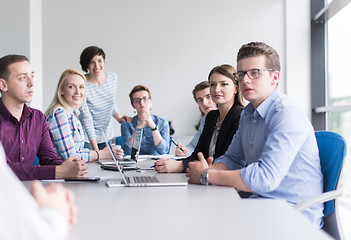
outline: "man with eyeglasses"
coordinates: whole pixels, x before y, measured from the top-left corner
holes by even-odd
[[[205,185],[209,184],[231,186],[235,187],[239,192],[244,192],[251,197],[262,198],[283,199],[289,203],[295,204],[311,197],[322,193],[323,187],[323,177],[321,170],[318,148],[312,125],[307,117],[286,95],[282,95],[277,88],[280,77],[280,63],[279,56],[273,48],[264,43],[258,42],[252,42],[242,46],[237,55],[237,77],[240,90],[244,98],[250,102],[242,112],[238,130],[234,137],[232,142],[225,154],[218,158],[214,164],[212,158],[205,159],[200,152],[198,156],[200,160],[189,164],[188,172],[189,182]],[[323,205],[319,204],[302,212],[315,226],[322,227]]]
[[[135,133],[139,136],[137,129],[141,129],[142,137],[139,155],[160,155],[168,153],[169,147],[170,131],[168,121],[158,116],[151,114],[152,104],[151,92],[146,86],[140,85],[136,85],[129,94],[130,101],[132,106],[136,111],[137,115],[133,117],[131,122],[121,122],[121,132],[123,144],[123,149],[125,154],[130,155],[132,154],[132,147],[134,140]]]

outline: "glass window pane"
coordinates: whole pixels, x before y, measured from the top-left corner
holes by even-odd
[[[328,59],[327,64],[327,79],[326,83],[327,93],[327,106],[332,106],[351,105],[351,75],[349,72],[351,69],[351,29],[349,25],[351,21],[351,4],[348,4],[345,8],[328,21],[327,25],[328,29],[327,40],[328,47],[327,48]],[[348,144],[347,155],[345,159],[339,186],[343,190],[343,194],[340,199],[340,216],[346,239],[351,239],[351,229],[347,226],[351,226],[351,151],[351,111],[346,111],[344,112],[327,112],[327,130],[336,132],[342,135],[346,140]]]
[[[351,21],[351,4],[348,4],[347,6],[331,19],[328,22],[328,58],[327,78],[328,76],[327,92],[328,106],[337,106],[345,104],[351,104],[351,76],[350,72],[351,66],[351,29],[349,25]]]

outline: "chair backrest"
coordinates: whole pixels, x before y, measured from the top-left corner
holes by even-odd
[[[33,166],[36,165],[40,165],[39,160],[39,159],[36,155],[35,159],[32,164]]]
[[[123,150],[123,145],[122,136],[118,136],[117,138],[116,136],[116,143],[114,144],[119,145],[120,145]]]
[[[318,146],[322,173],[323,173],[324,179],[323,191],[326,192],[331,191],[336,189],[340,175],[343,163],[346,153],[346,149],[347,145],[345,139],[340,135],[334,132],[326,131],[316,131],[315,134]],[[324,217],[335,211],[334,199],[325,203],[324,213]]]

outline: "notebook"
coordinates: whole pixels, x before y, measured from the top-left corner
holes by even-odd
[[[176,174],[169,174],[160,178],[154,175],[145,175],[134,173],[127,176],[124,172],[123,168],[120,164],[118,160],[113,153],[111,144],[109,143],[105,134],[103,135],[105,142],[108,147],[114,161],[118,169],[122,176],[122,182],[116,181],[107,181],[106,184],[109,187],[127,186],[128,187],[146,187],[169,186],[183,186],[187,185],[187,181],[181,176]],[[139,148],[140,150],[140,145]]]

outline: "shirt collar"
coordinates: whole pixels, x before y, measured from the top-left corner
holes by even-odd
[[[279,90],[277,89],[276,89],[256,108],[258,109],[255,109],[251,103],[246,106],[244,110],[246,113],[247,114],[252,114],[256,111],[262,118],[266,118],[265,117],[269,110],[272,104],[275,100],[280,94]]]
[[[2,98],[0,98],[0,113],[5,119],[9,120],[12,115],[13,118],[12,114],[11,114],[3,103],[2,100]],[[30,108],[25,104],[24,103],[24,107],[21,119],[23,119],[27,118],[31,116],[33,112],[31,108]]]
[[[24,107],[22,115],[22,119],[27,118],[31,116],[33,112],[31,108],[26,105],[28,104],[24,104]]]
[[[7,109],[5,105],[3,104],[2,99],[1,97],[0,100],[0,114],[3,115],[4,119],[10,120],[9,119],[11,115],[11,114]]]

